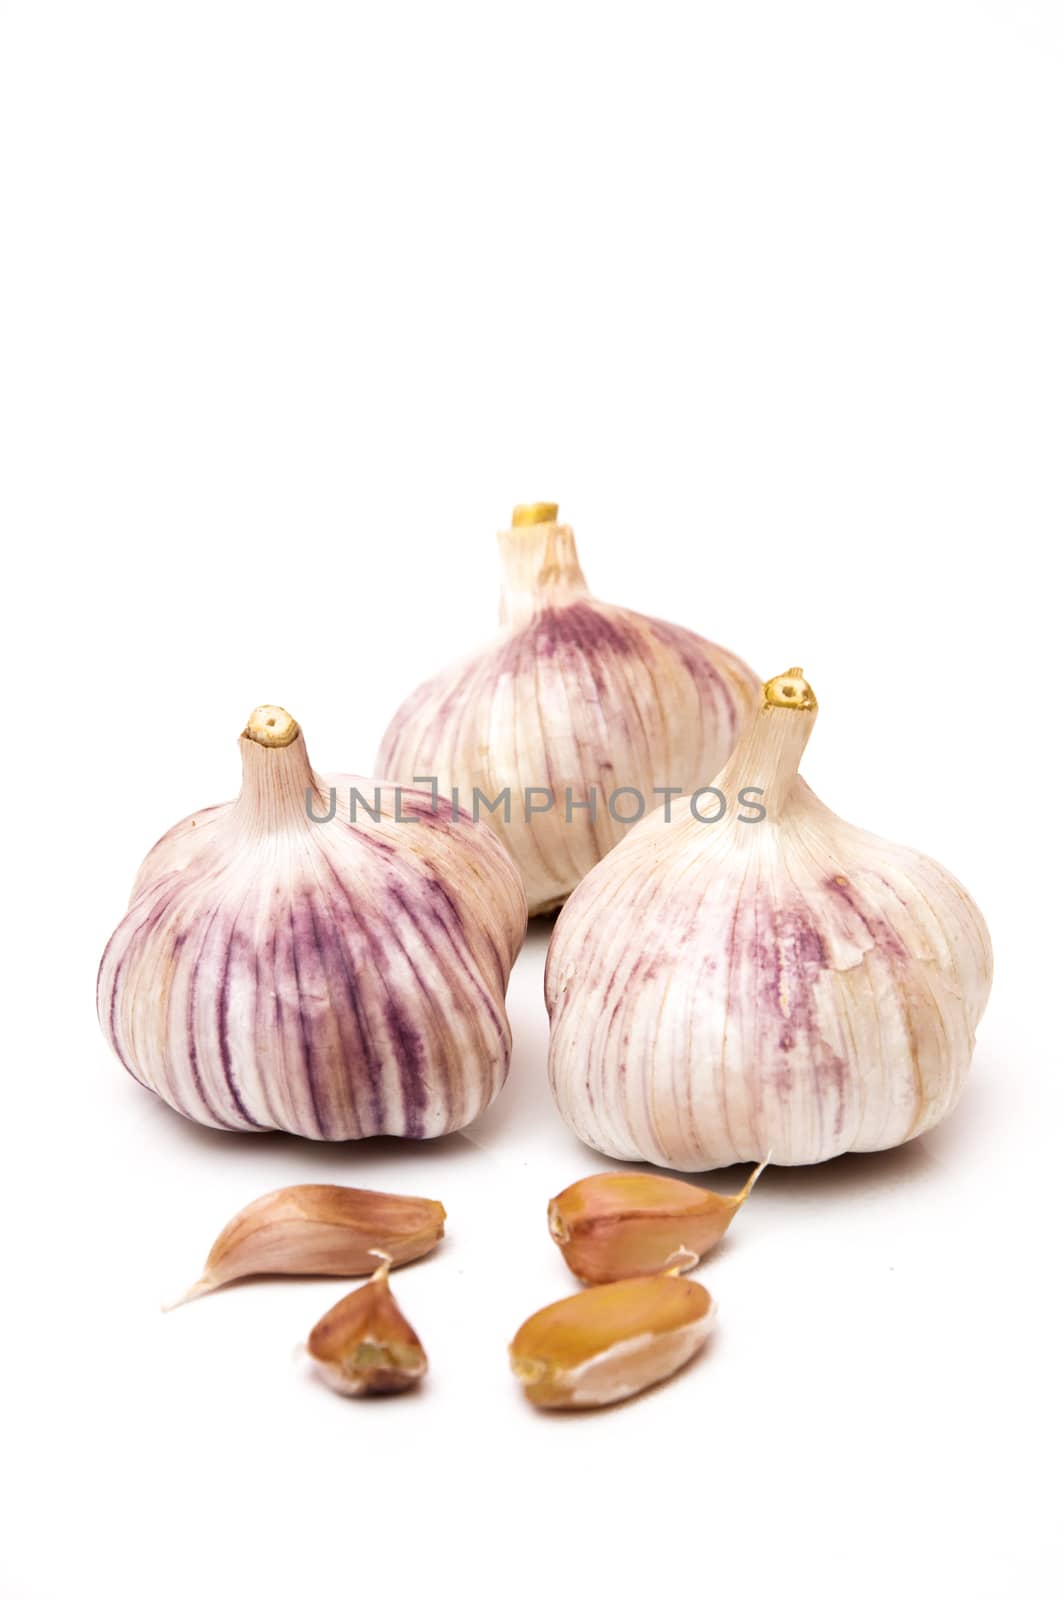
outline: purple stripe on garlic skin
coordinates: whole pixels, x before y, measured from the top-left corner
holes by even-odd
[[[504,576],[497,641],[417,688],[397,712],[384,736],[376,767],[398,781],[434,774],[445,794],[454,787],[469,810],[476,788],[491,801],[507,791],[512,797],[511,819],[481,809],[481,818],[505,841],[520,869],[533,915],[559,906],[590,869],[629,832],[629,826],[610,815],[606,801],[616,788],[634,787],[652,807],[654,787],[695,788],[705,773],[719,770],[758,699],[760,683],[740,659],[690,631],[600,602],[589,593],[579,564],[571,528],[557,523],[555,506],[518,507],[512,528],[498,535]],[[527,789],[549,789],[555,798],[552,811],[527,818],[523,800]],[[581,808],[565,819],[566,789],[577,802],[597,794],[597,815]]]
[[[324,816],[329,780],[345,796],[352,785],[371,796],[374,782],[356,777],[322,780],[313,773],[298,726],[276,708],[259,708],[240,743],[245,779],[238,800],[187,817],[158,842],[139,871],[129,910],[104,953],[99,976],[99,1015],[104,1033],[131,1074],[188,1118],[217,1128],[255,1131],[279,1129],[318,1139],[341,1140],[384,1134],[426,1139],[464,1127],[489,1103],[504,1082],[511,1047],[504,992],[526,928],[526,904],[518,872],[489,829],[416,793],[404,797],[403,814],[419,820],[395,823],[393,787],[383,785],[381,821],[364,818],[315,823],[306,816],[306,787],[318,791]],[[283,743],[259,742],[265,711]]]
[[[549,1077],[562,1114],[584,1142],[609,1155],[693,1172],[771,1156],[778,1164],[799,1164],[897,1145],[929,1129],[952,1109],[965,1082],[991,982],[992,954],[986,926],[966,891],[935,861],[851,826],[827,810],[797,773],[816,714],[816,700],[797,668],[765,685],[762,706],[715,783],[731,801],[725,820],[708,827],[678,804],[666,824],[663,807],[639,825],[581,884],[558,919],[548,955],[545,990],[551,1022]],[[735,798],[746,785],[764,788],[765,820],[742,823]]]

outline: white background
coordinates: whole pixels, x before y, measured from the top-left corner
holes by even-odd
[[[1058,1507],[1059,1178],[1058,566],[1063,318],[1061,11],[1048,1],[648,5],[102,3],[0,5],[5,813],[4,1286],[5,1594],[20,1597],[357,1594],[1049,1595],[1058,1575],[1048,1522]],[[769,1175],[702,1276],[722,1306],[711,1352],[672,1384],[610,1413],[566,1419],[533,1414],[508,1372],[505,1343],[525,1314],[571,1287],[543,1223],[547,1197],[603,1161],[580,1148],[554,1115],[544,1079],[543,931],[532,934],[510,989],[517,1044],[509,1086],[474,1129],[432,1147],[323,1147],[195,1130],[139,1089],[109,1056],[94,1022],[94,970],[144,850],[177,817],[235,791],[237,736],[252,705],[275,699],[301,719],[318,769],[369,770],[387,717],[412,685],[492,632],[496,601],[495,530],[528,498],[559,498],[597,594],[689,625],[741,651],[765,676],[801,662],[822,705],[805,775],[836,811],[944,859],[980,901],[996,940],[998,974],[966,1099],[942,1129],[898,1152]],[[395,1281],[433,1364],[424,1392],[384,1404],[343,1403],[302,1372],[290,1353],[342,1285],[247,1285],[162,1317],[157,1303],[192,1277],[220,1224],[263,1189],[316,1178],[438,1195],[451,1215],[446,1246]]]

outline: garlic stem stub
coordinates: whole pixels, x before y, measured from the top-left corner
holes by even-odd
[[[760,683],[740,658],[681,627],[598,601],[587,589],[571,528],[559,522],[556,504],[517,506],[511,527],[498,534],[502,565],[501,632],[494,642],[419,687],[397,711],[383,739],[376,767],[395,781],[436,782],[442,797],[456,792],[462,806],[489,823],[509,848],[520,868],[532,915],[558,907],[582,878],[629,830],[632,820],[657,804],[656,790],[691,791],[719,770],[756,703]]]
[[[394,1267],[428,1254],[443,1237],[446,1213],[439,1201],[334,1185],[302,1184],[282,1188],[259,1197],[230,1220],[213,1244],[200,1278],[177,1300],[163,1308],[168,1311],[232,1282],[258,1275],[361,1276],[375,1272],[383,1253]]]
[[[550,1232],[572,1272],[585,1283],[595,1284],[672,1271],[687,1272],[720,1241],[764,1170],[763,1162],[736,1194],[723,1195],[680,1180],[656,1174],[613,1172],[594,1174],[569,1186],[551,1201],[547,1210]]]
[[[611,1283],[590,1288],[546,1307],[526,1320],[510,1345],[510,1364],[530,1402],[547,1409],[577,1409],[601,1407],[625,1400],[672,1375],[689,1362],[706,1341],[717,1310],[708,1292],[698,1282],[668,1274]]]
[[[343,1298],[320,1319],[308,1337],[306,1349],[321,1377],[339,1393],[349,1397],[401,1393],[418,1383],[427,1370],[427,1358],[420,1339],[399,1308],[388,1283],[389,1260],[385,1255],[370,1281]]]
[[[956,1103],[969,1071],[977,1026],[991,990],[992,952],[986,924],[965,889],[934,860],[849,825],[827,809],[799,775],[799,762],[817,716],[817,700],[799,668],[766,683],[759,710],[714,785],[729,800],[752,789],[764,814],[752,820],[734,804],[713,827],[679,807],[668,822],[664,806],[639,825],[582,883],[558,919],[547,957],[546,996],[550,1022],[549,1075],[562,1116],[585,1142],[610,1156],[695,1172],[766,1157],[786,1166],[898,1145],[932,1128]]]
[[[509,973],[523,940],[528,912],[518,872],[490,829],[426,795],[358,777],[323,779],[313,772],[299,725],[278,706],[254,711],[239,742],[244,781],[237,800],[205,809],[179,823],[153,847],[138,873],[129,909],[105,951],[98,979],[98,1010],[103,1033],[130,1074],[186,1117],[214,1128],[244,1131],[283,1130],[314,1139],[347,1140],[382,1134],[428,1139],[465,1127],[491,1102],[507,1075],[511,1037],[504,1002]]]

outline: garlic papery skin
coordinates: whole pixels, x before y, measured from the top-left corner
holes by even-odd
[[[760,683],[740,659],[688,630],[596,600],[587,589],[571,528],[558,522],[556,505],[517,507],[511,527],[498,535],[502,562],[501,631],[493,643],[419,687],[399,709],[384,736],[376,769],[403,783],[436,778],[444,795],[457,790],[461,804],[494,827],[520,867],[532,915],[559,906],[589,870],[660,800],[654,789],[690,790],[709,780],[725,761],[759,695]]]
[[[277,707],[256,711],[239,742],[244,782],[237,800],[185,819],[156,845],[141,868],[129,910],[107,947],[99,973],[98,1004],[102,1030],[129,1073],[188,1118],[212,1127],[248,1131],[283,1130],[315,1139],[344,1140],[384,1134],[427,1139],[467,1126],[491,1101],[504,1081],[511,1047],[504,992],[526,928],[526,904],[516,868],[489,829],[421,794],[382,788],[379,808],[373,779],[320,779],[311,768],[301,730]],[[351,824],[348,796],[352,784],[375,808]]]
[[[797,772],[816,714],[816,699],[798,668],[765,684],[760,708],[715,784],[729,803],[720,822],[698,821],[690,804],[659,808],[584,880],[558,919],[548,954],[545,992],[550,1019],[549,1079],[563,1117],[586,1143],[611,1156],[694,1172],[767,1157],[784,1166],[822,1161],[846,1151],[872,1151],[897,1145],[930,1129],[955,1105],[970,1067],[975,1030],[987,1002],[993,968],[986,924],[964,888],[934,860],[855,828],[827,810]],[[701,802],[701,814],[715,816],[719,805]]]

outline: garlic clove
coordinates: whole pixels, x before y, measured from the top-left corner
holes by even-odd
[[[381,1135],[431,1139],[466,1126],[489,1104],[504,1083],[512,1045],[504,992],[527,926],[526,902],[516,867],[490,829],[427,794],[356,778],[326,781],[313,772],[299,726],[281,708],[269,705],[255,710],[239,743],[244,779],[238,800],[187,817],[159,841],[141,867],[129,908],[103,955],[98,982],[98,1012],[103,1033],[130,1074],[186,1117],[211,1127],[252,1132],[280,1129],[314,1139],[343,1140]]]
[[[431,1251],[443,1236],[446,1212],[440,1203],[434,1200],[331,1185],[307,1184],[285,1187],[262,1196],[240,1211],[223,1229],[211,1249],[201,1276],[182,1297],[163,1308],[170,1310],[227,1283],[254,1275],[357,1276],[374,1273],[384,1253],[393,1265],[402,1265]]]
[[[668,1377],[685,1365],[705,1342],[715,1316],[715,1304],[703,1286],[693,1280],[670,1275],[637,1278],[593,1287],[539,1310],[520,1327],[510,1346],[510,1364],[531,1402],[547,1409],[578,1409],[608,1405],[630,1397]]]
[[[434,774],[444,795],[452,791],[504,841],[519,867],[533,915],[558,907],[592,867],[627,834],[640,808],[653,808],[662,789],[689,790],[720,768],[756,704],[761,685],[738,657],[683,628],[599,601],[588,591],[571,528],[559,522],[557,505],[542,503],[515,508],[512,526],[498,534],[502,566],[501,631],[495,641],[424,684],[397,710],[383,740],[376,766],[392,778],[407,781]]]
[[[344,1297],[321,1318],[308,1337],[306,1349],[322,1378],[337,1392],[349,1397],[398,1393],[415,1385],[427,1370],[427,1358],[417,1334],[401,1312],[390,1289],[388,1278],[389,1263],[385,1257],[368,1283]]]
[[[677,1270],[685,1273],[719,1242],[765,1168],[762,1162],[736,1194],[724,1195],[663,1175],[612,1172],[592,1175],[568,1187],[551,1201],[547,1212],[550,1231],[572,1272],[585,1283],[596,1284]]]
[[[584,880],[558,919],[548,954],[545,987],[550,1023],[549,1074],[559,1110],[581,1139],[611,1157],[697,1172],[766,1156],[783,1166],[822,1161],[844,1152],[885,1149],[920,1135],[952,1110],[964,1086],[993,974],[987,926],[966,890],[935,861],[851,826],[822,805],[799,774],[800,760],[817,717],[817,697],[796,667],[765,684],[758,711],[714,785],[727,802],[723,816],[710,823],[684,803],[649,816]]]

